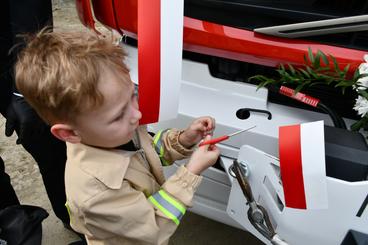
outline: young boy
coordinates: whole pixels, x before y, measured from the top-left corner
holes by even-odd
[[[200,173],[215,163],[220,151],[214,146],[202,146],[193,152],[192,147],[204,138],[209,139],[209,135],[215,128],[214,118],[206,117],[197,118],[185,131],[173,129],[160,132],[153,138],[146,132],[146,127],[137,125],[142,114],[139,110],[134,86],[130,79],[129,70],[123,62],[125,54],[122,49],[106,39],[101,39],[91,33],[50,33],[43,30],[31,40],[20,56],[16,68],[16,81],[18,89],[44,120],[50,124],[52,134],[67,143],[67,161],[65,175],[67,202],[73,229],[84,234],[89,244],[167,244],[188,207],[201,180]],[[182,167],[166,181],[160,164],[167,165],[191,155],[190,161]]]

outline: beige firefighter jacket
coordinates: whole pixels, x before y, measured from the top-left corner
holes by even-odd
[[[176,229],[185,211],[186,207],[191,206],[193,196],[202,178],[191,173],[182,165],[176,173],[165,181],[160,159],[153,146],[153,139],[147,132],[145,127],[139,127],[134,141],[135,145],[140,144],[142,149],[134,152],[115,149],[102,149],[80,144],[67,144],[67,161],[65,173],[65,181],[67,200],[67,205],[70,215],[72,228],[81,233],[85,234],[88,244],[167,244],[170,237]],[[162,146],[161,155],[165,163],[169,164],[176,160],[189,156],[193,152],[183,147],[178,141],[179,131],[173,129],[155,137],[156,146]]]

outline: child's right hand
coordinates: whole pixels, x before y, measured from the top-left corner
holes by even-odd
[[[194,151],[186,167],[190,172],[194,174],[199,175],[205,170],[209,167],[215,164],[220,154],[220,152],[216,145],[204,145],[200,147],[195,151]],[[211,139],[211,135],[207,135],[203,140],[207,140]]]

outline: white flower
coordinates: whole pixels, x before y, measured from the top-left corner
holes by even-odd
[[[357,80],[356,85],[358,85],[353,87],[357,90],[364,90],[368,88],[368,76],[364,77],[363,77]]]
[[[368,110],[368,100],[365,98],[359,95],[357,99],[356,100],[355,106],[352,108],[357,111],[360,116],[361,114],[361,117],[363,117],[367,114]]]
[[[366,90],[368,87],[368,75],[367,77],[363,77],[357,80],[356,84],[354,85],[353,86],[353,87],[356,91],[361,90]],[[368,74],[368,54],[365,54],[364,57],[364,59],[366,63],[361,63],[358,69],[360,75],[364,74]]]
[[[359,74],[368,74],[368,63],[361,63],[359,67]]]

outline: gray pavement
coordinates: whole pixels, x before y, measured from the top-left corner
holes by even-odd
[[[5,122],[4,118],[0,117],[0,154],[3,158],[6,166],[6,171],[11,177],[13,185],[22,204],[38,205],[46,209],[50,215],[43,223],[43,237],[42,244],[47,245],[64,245],[77,240],[78,238],[75,234],[64,228],[62,224],[56,217],[51,209],[51,205],[47,197],[37,165],[30,155],[20,146],[15,144],[16,136],[8,138],[4,136],[4,130]],[[175,234],[172,238],[170,244],[175,245],[194,244],[192,245],[209,244],[228,244],[237,245],[243,244],[254,245],[263,244],[256,238],[247,232],[239,230],[197,215],[192,213],[187,213],[184,217],[180,226]],[[80,23],[75,10],[74,1],[70,0],[55,0],[53,4],[54,23],[55,29],[74,30],[85,28]],[[97,29],[107,32],[100,25]]]

